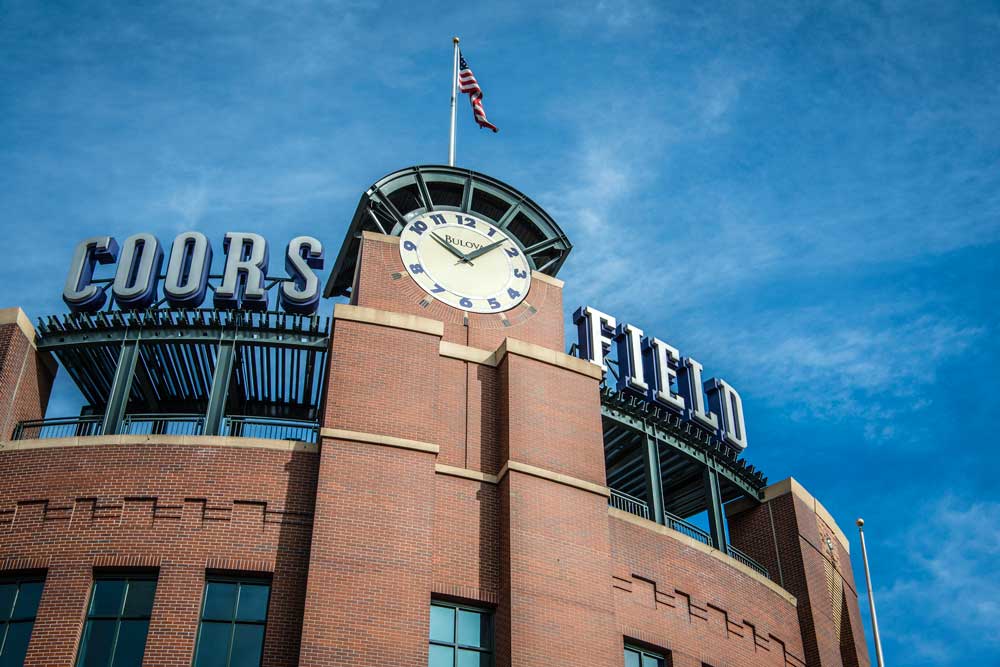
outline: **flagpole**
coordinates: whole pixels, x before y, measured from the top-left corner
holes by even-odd
[[[455,36],[453,40],[454,49],[453,58],[452,91],[451,90],[450,122],[449,166],[454,166],[455,162],[456,128],[456,106],[457,84],[459,57],[459,37]]]
[[[884,663],[877,619],[870,574],[863,528],[864,524],[864,520],[860,518],[857,521],[859,533],[867,587],[867,591],[873,632],[873,637],[878,667],[884,667]]]

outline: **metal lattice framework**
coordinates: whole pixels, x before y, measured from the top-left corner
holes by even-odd
[[[370,187],[361,198],[325,289],[324,296],[350,295],[362,231],[369,231],[398,236],[409,221],[430,210],[447,210],[471,213],[489,220],[502,229],[517,242],[526,256],[532,269],[554,276],[565,261],[572,247],[567,237],[553,219],[530,198],[500,181],[475,171],[446,166],[414,166],[388,174]]]
[[[733,555],[734,548],[726,544],[723,506],[738,497],[761,501],[768,479],[705,429],[639,397],[602,387],[601,405],[608,486],[612,489],[613,505],[640,515],[682,532]],[[683,519],[707,511],[709,530],[706,534]],[[754,568],[767,573],[758,564],[752,563]]]
[[[205,433],[218,433],[227,414],[307,420],[316,420],[324,393],[325,370],[330,331],[329,317],[268,312],[154,309],[143,311],[110,311],[52,316],[39,320],[37,347],[55,355],[77,386],[87,403],[86,412],[103,415],[102,433],[120,433],[129,413],[204,415]]]

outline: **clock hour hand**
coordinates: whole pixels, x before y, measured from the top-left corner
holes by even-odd
[[[497,247],[509,239],[502,239],[498,241],[480,248],[466,255],[466,260],[471,260],[483,255],[488,252]]]
[[[469,263],[471,265],[470,257],[463,253],[445,240],[440,238],[436,233],[432,232],[431,237],[457,257],[458,257],[461,262]]]

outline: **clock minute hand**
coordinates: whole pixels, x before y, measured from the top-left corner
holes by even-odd
[[[483,255],[488,252],[502,244],[509,239],[502,239],[498,241],[491,244],[478,249],[466,255],[467,260],[471,260]]]
[[[459,259],[462,262],[470,263],[470,257],[463,253],[452,245],[432,232],[431,237],[436,241],[443,246]]]

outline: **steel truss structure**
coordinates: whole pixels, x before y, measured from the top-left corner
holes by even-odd
[[[608,485],[613,491],[625,495],[617,500],[626,508],[645,503],[645,510],[637,513],[666,526],[683,525],[682,519],[704,512],[708,514],[709,533],[706,541],[716,548],[727,552],[723,505],[740,497],[761,501],[767,478],[726,446],[713,434],[667,410],[638,397],[619,392],[605,386],[602,390],[601,403]]]
[[[226,415],[316,421],[325,391],[326,366],[330,336],[329,317],[270,312],[153,309],[142,311],[110,311],[50,316],[39,320],[37,347],[56,356],[84,397],[86,414],[102,415],[100,434],[121,434],[130,414],[200,416],[204,435],[220,434]]]

